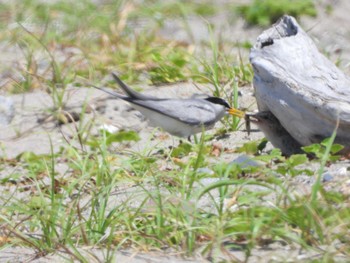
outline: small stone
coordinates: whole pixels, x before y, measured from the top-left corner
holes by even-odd
[[[322,182],[328,182],[333,180],[333,176],[328,172],[324,173],[322,178]]]
[[[258,167],[263,165],[257,161],[256,161],[250,157],[246,155],[242,155],[238,157],[237,158],[230,162],[230,164],[236,164],[241,165],[239,166],[243,168],[252,167]]]
[[[206,167],[202,167],[204,168],[199,168],[196,170],[198,174],[199,173],[205,173],[211,175],[215,174],[213,173],[215,172],[210,169]]]
[[[104,124],[100,126],[99,129],[99,130],[103,130],[108,132],[112,134],[113,134],[119,131],[120,129],[117,127],[113,125],[108,124]]]
[[[14,116],[15,112],[14,103],[12,99],[7,97],[1,96],[0,97],[0,125],[9,125],[12,120]]]
[[[209,185],[213,183],[215,183],[221,180],[219,179],[221,178],[204,178],[200,180],[200,183],[205,186]]]
[[[336,171],[336,174],[339,176],[347,176],[348,173],[346,172],[348,171],[347,168],[348,167],[342,167],[340,168]]]

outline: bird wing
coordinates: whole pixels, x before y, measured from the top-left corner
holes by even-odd
[[[142,101],[144,100],[135,100],[131,98],[126,98],[125,100],[131,103],[157,112],[168,116],[172,118],[188,124],[195,125],[211,125],[217,121],[217,117],[216,112],[214,108],[210,103],[205,100],[195,99],[174,99],[152,100]]]

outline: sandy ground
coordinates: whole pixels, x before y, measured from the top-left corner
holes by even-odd
[[[39,154],[49,153],[51,141],[54,151],[58,151],[59,147],[66,144],[66,139],[74,135],[74,124],[58,126],[49,117],[49,110],[52,105],[51,97],[46,93],[40,92],[16,95],[9,95],[15,103],[16,114],[11,124],[5,127],[1,127],[0,140],[3,149],[0,155],[7,158],[14,158],[27,150]],[[87,88],[72,88],[67,91],[67,106],[70,112],[80,113],[83,105],[87,105],[88,112],[83,121],[87,123],[94,119],[92,132],[96,133],[99,126],[106,124],[112,125],[118,129],[135,129],[141,134],[141,141],[130,144],[131,149],[137,151],[143,151],[147,146],[156,150],[176,144],[177,140],[147,125],[147,121],[136,111],[132,110],[128,104],[122,101],[109,99],[107,95],[99,91]],[[319,49],[327,53],[332,61],[340,60],[340,67],[349,75],[350,49],[350,15],[350,1],[343,0],[341,1],[328,1],[334,8],[331,14],[327,16],[324,12],[324,8],[320,7],[320,15],[316,18],[302,18],[300,24],[311,35]],[[250,262],[262,262],[272,260],[279,262],[284,261],[301,261],[313,255],[299,253],[299,249],[279,244],[267,249],[255,249]],[[245,28],[243,21],[239,19],[229,23],[226,14],[211,18],[218,23],[227,38],[242,41],[246,40],[253,43],[262,30],[258,28]],[[190,83],[180,83],[178,84],[155,87],[144,87],[144,92],[157,96],[176,97],[187,97],[194,93],[210,93],[210,86],[204,85],[194,85]],[[187,261],[179,258],[175,255],[163,255],[158,252],[146,254],[127,251],[118,251],[116,255],[118,262],[170,262],[205,262],[200,256],[192,260]],[[262,133],[255,129],[249,137],[242,125],[239,131],[228,134],[223,138],[217,138],[213,141],[232,149],[250,140],[255,140],[265,137]],[[21,262],[32,259],[34,251],[24,248],[3,248],[0,252],[0,259],[10,262]],[[332,175],[334,181],[340,180],[349,183],[350,175],[348,169],[350,165],[349,161],[343,161],[328,167],[326,172]],[[187,40],[180,23],[168,21],[161,33],[166,37],[171,37],[183,41]],[[256,109],[252,87],[241,87],[239,100],[240,106],[252,110]],[[209,36],[204,22],[195,19],[190,24],[194,29],[196,42]],[[12,49],[6,45],[0,47],[0,54],[8,63],[12,63],[15,58],[11,56]],[[62,262],[62,258],[57,255],[51,255],[33,260],[33,262]],[[239,154],[224,154],[212,161],[230,162],[238,158]],[[301,177],[296,182],[302,183],[304,193],[309,191],[312,179]],[[0,171],[0,178],[8,177],[13,171],[11,166]],[[102,259],[102,251],[90,248],[80,248],[92,252]],[[234,256],[240,259],[244,258],[243,251],[233,251]],[[272,149],[271,144],[266,150]],[[94,262],[92,256],[90,262]],[[317,170],[317,165],[313,168]]]

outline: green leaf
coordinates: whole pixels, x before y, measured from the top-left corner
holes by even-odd
[[[265,138],[261,140],[257,147],[258,147],[258,150],[261,151],[266,148],[266,146],[268,142],[269,141]]]
[[[307,154],[297,154],[290,156],[290,157],[287,161],[290,166],[295,167],[295,166],[303,164],[308,161],[308,159],[306,155]]]
[[[314,154],[317,158],[321,159],[325,153],[326,151],[327,146],[329,145],[330,141],[331,138],[326,138],[319,144],[314,144],[307,146],[302,147],[303,150],[307,153]],[[339,156],[337,156],[333,155],[340,151],[345,147],[339,144],[334,144],[330,146],[330,153],[329,160],[331,161],[335,161],[339,159]]]
[[[180,157],[187,156],[192,150],[192,145],[186,142],[184,142],[179,145],[179,146],[172,149],[171,156],[174,157]]]
[[[339,144],[334,144],[331,146],[331,150],[330,150],[332,154],[334,154],[340,151],[344,148],[344,146]]]
[[[16,156],[16,160],[20,161],[24,161],[28,162],[35,161],[41,158],[39,157],[41,156],[39,156],[32,152],[26,151]]]
[[[113,134],[108,135],[107,138],[106,144],[109,145],[113,143],[114,142],[134,141],[139,141],[140,139],[140,137],[138,133],[134,131],[120,131],[120,132]]]
[[[258,153],[258,142],[256,141],[251,141],[253,142],[248,142],[243,144],[243,146],[241,146],[241,147],[237,149],[237,152],[241,153],[254,154]]]
[[[224,186],[237,185],[242,185],[240,186],[247,185],[253,185],[265,187],[268,189],[272,189],[270,185],[260,182],[252,180],[236,180],[224,179],[219,181],[218,181],[209,185],[203,189],[200,193],[198,197],[198,200],[204,195],[214,189],[219,188]]]
[[[258,160],[265,162],[269,162],[273,160],[277,160],[284,161],[285,159],[285,157],[283,157],[280,149],[276,148],[274,148],[268,155],[264,155],[256,156],[255,159]]]
[[[316,154],[316,153],[320,152],[321,148],[322,148],[320,144],[312,144],[307,146],[301,147],[303,148],[301,149],[307,153],[312,153]]]

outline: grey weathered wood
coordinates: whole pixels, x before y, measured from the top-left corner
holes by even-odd
[[[326,137],[330,137],[339,118],[339,126],[337,132],[336,142],[344,145],[346,149],[342,152],[350,152],[350,79],[322,54],[318,50],[310,37],[306,34],[293,17],[284,16],[274,25],[259,36],[255,45],[252,49],[250,55],[250,60],[254,70],[254,84],[256,100],[260,111],[269,111],[274,115],[289,134],[302,145],[307,145],[319,142]]]

